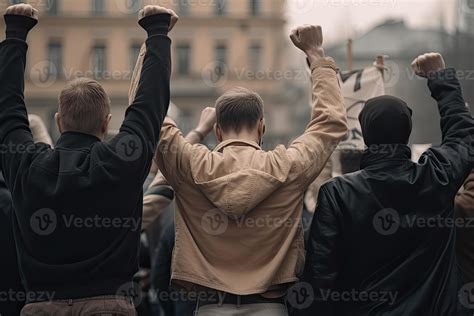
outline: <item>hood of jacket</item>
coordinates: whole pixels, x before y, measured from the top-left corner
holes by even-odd
[[[258,205],[284,184],[287,180],[290,169],[289,159],[283,146],[272,152],[264,152],[256,143],[243,140],[228,140],[220,144],[211,152],[197,152],[191,161],[191,172],[196,185],[215,207],[230,217],[242,217]]]

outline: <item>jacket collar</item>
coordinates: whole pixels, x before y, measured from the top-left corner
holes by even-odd
[[[239,139],[230,139],[220,143],[219,145],[215,147],[214,151],[217,152],[222,152],[224,148],[232,145],[245,146],[252,147],[258,150],[261,150],[261,148],[256,142]]]
[[[392,166],[401,165],[410,161],[411,161],[411,149],[407,145],[399,144],[388,144],[386,145],[373,145],[366,149],[364,152],[361,163],[361,169],[374,168],[382,168]]]
[[[93,144],[97,142],[102,142],[98,137],[88,134],[77,132],[64,132],[61,136],[57,142],[55,147],[59,149],[61,148],[68,149],[73,149],[88,148]]]

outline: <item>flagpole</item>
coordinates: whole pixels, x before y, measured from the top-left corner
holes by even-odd
[[[353,41],[352,39],[348,39],[347,44],[347,65],[348,71],[352,71],[353,69]]]

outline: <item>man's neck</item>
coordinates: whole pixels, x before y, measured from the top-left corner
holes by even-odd
[[[252,132],[243,131],[239,133],[231,132],[226,134],[222,136],[222,141],[233,140],[238,140],[254,142],[258,144],[260,143],[258,136],[257,136]]]

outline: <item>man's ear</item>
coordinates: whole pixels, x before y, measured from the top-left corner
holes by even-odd
[[[61,120],[60,115],[57,111],[57,113],[55,113],[54,117],[56,125],[58,129],[61,134],[63,133],[61,125]]]
[[[216,139],[219,141],[217,142],[222,142],[223,140],[222,131],[220,127],[216,124],[214,124],[214,130],[216,137]]]
[[[263,118],[259,121],[258,126],[258,136],[261,142],[263,137],[265,134],[266,130],[265,119]]]
[[[101,131],[104,136],[108,133],[109,125],[112,118],[112,115],[110,114],[109,113],[103,123],[102,127],[102,131]]]

